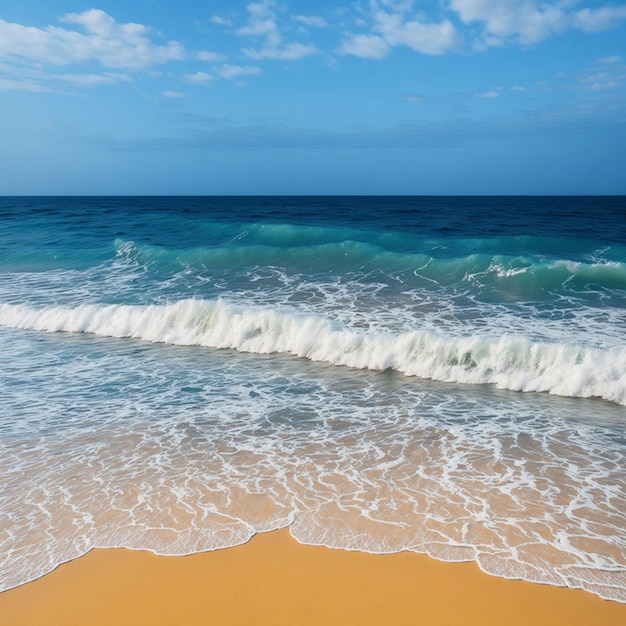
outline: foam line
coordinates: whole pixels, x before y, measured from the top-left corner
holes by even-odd
[[[73,308],[52,306],[41,308],[6,304],[0,305],[0,324],[8,327],[53,332],[91,333],[102,336],[135,338],[158,343],[228,349],[260,354],[281,353],[350,367],[375,370],[392,369],[407,375],[442,381],[475,384],[493,384],[500,388],[528,392],[543,392],[572,397],[598,397],[626,406],[626,350],[605,350],[576,344],[532,342],[524,337],[504,335],[497,338],[476,335],[457,337],[446,336],[423,330],[402,333],[366,332],[356,331],[322,317],[266,308],[236,306],[222,300],[190,300],[164,305],[81,305]]]

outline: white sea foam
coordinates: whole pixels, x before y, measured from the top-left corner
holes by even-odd
[[[534,342],[520,335],[495,337],[479,335],[461,336],[445,336],[426,330],[398,333],[357,331],[322,317],[269,308],[238,306],[219,300],[184,300],[166,305],[82,305],[71,308],[54,306],[35,308],[23,305],[0,304],[0,324],[8,327],[53,332],[89,333],[109,337],[127,337],[168,344],[230,349],[260,354],[281,353],[355,368],[377,370],[391,369],[410,376],[449,382],[473,384],[493,384],[500,388],[519,391],[545,392],[568,397],[598,397],[626,406],[626,349],[602,349],[578,344]]]

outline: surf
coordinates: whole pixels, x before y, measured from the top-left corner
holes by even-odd
[[[71,307],[54,306],[40,307],[6,304],[0,305],[0,324],[14,329],[92,334],[107,337],[137,339],[157,343],[218,349],[228,349],[257,354],[279,353],[340,366],[381,371],[390,369],[412,377],[465,384],[490,384],[502,389],[526,392],[542,392],[569,397],[596,397],[626,406],[626,350],[597,348],[576,343],[533,341],[521,335],[502,334],[497,337],[478,334],[455,336],[419,329],[407,332],[355,330],[338,321],[321,316],[268,307],[236,305],[222,299],[210,300],[185,299],[168,304],[137,305],[119,304],[88,304]]]

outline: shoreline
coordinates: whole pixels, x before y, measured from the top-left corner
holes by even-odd
[[[475,563],[446,563],[412,552],[378,555],[301,544],[291,537],[288,528],[256,535],[244,545],[182,557],[158,556],[150,552],[119,548],[96,549],[40,578],[0,594],[0,615],[7,626],[139,625],[216,624],[328,625],[413,624],[472,626],[524,626],[528,624],[554,626],[599,624],[610,626],[626,623],[626,604],[605,600],[585,591],[493,577],[482,572]]]

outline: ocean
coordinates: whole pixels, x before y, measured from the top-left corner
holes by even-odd
[[[413,551],[448,561],[474,561],[488,574],[586,590],[603,598],[626,602],[626,197],[6,197],[0,201],[0,590],[35,579],[96,547],[125,547],[179,555],[239,545],[257,533],[285,527],[302,543],[375,553]]]

